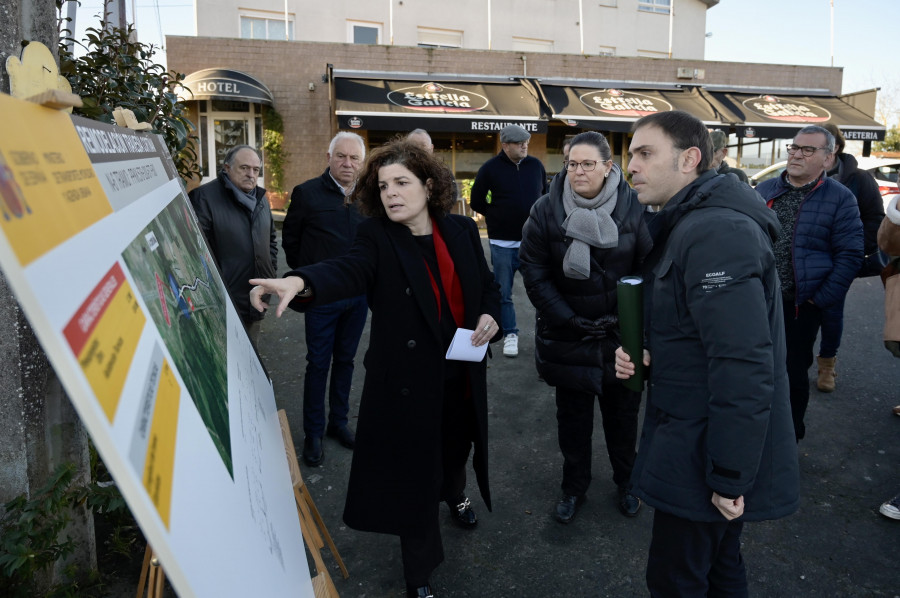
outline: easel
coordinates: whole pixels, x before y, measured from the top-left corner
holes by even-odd
[[[136,598],[144,598],[146,589],[146,598],[162,598],[165,584],[165,575],[163,569],[159,563],[157,558],[150,545],[147,544],[141,570]]]
[[[278,415],[283,439],[302,531],[304,539],[316,565],[317,575],[312,578],[314,594],[317,598],[338,598],[338,594],[322,558],[321,553],[326,541],[331,552],[338,564],[345,579],[349,577],[348,571],[302,478],[285,410],[280,409]]]
[[[315,598],[340,598],[321,555],[321,551],[327,542],[329,549],[337,562],[345,579],[349,577],[348,571],[303,480],[285,410],[278,410],[278,417],[291,477],[292,484],[303,536],[316,567],[317,575],[311,579]],[[162,598],[165,581],[165,575],[149,543],[145,551],[136,598]]]

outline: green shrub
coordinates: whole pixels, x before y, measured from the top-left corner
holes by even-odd
[[[73,502],[71,486],[75,471],[74,464],[66,464],[55,470],[44,486],[36,491],[30,499],[22,495],[3,505],[3,515],[0,519],[0,595],[12,597],[31,596],[39,575],[47,573],[57,560],[66,558],[74,552],[76,545],[71,539],[59,537],[71,518],[71,506]]]

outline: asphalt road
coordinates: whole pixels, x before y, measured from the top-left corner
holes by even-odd
[[[493,513],[488,512],[478,496],[470,466],[469,493],[480,519],[476,530],[457,529],[442,505],[442,532],[446,558],[430,580],[438,597],[626,597],[647,595],[644,576],[653,510],[645,506],[634,520],[621,516],[615,507],[615,493],[597,409],[595,416],[593,483],[575,521],[566,527],[550,517],[560,493],[562,459],[557,445],[554,390],[538,380],[533,363],[533,310],[517,275],[514,293],[520,332],[519,358],[504,358],[498,345],[488,371],[490,459]],[[815,370],[811,369],[812,396],[807,417],[807,438],[800,444],[801,506],[796,514],[778,521],[749,524],[743,530],[743,549],[752,597],[900,597],[900,523],[879,515],[878,505],[900,491],[900,419],[890,411],[900,400],[897,384],[900,363],[882,347],[883,291],[879,278],[857,279],[847,298],[843,343],[837,360],[837,390],[831,394],[820,393],[814,387]],[[341,520],[351,452],[326,437],[324,464],[316,468],[302,466],[304,478],[349,570],[350,577],[344,580],[327,550],[323,553],[341,597],[369,598],[405,595],[398,538],[350,530]],[[302,450],[302,395],[305,349],[302,315],[291,312],[277,320],[270,315],[263,323],[259,350],[273,378],[277,405],[287,411],[298,452]],[[360,345],[351,401],[351,416],[355,418],[364,374],[362,358],[368,343],[368,327]]]

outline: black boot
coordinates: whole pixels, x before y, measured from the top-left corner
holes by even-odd
[[[304,446],[302,454],[302,458],[307,465],[314,467],[320,466],[324,459],[324,451],[322,443],[322,438],[307,435],[304,440]]]
[[[642,504],[640,499],[629,492],[625,486],[618,486],[618,508],[622,514],[628,517],[635,517],[640,509]]]
[[[586,500],[584,495],[577,496],[564,494],[556,506],[555,518],[561,523],[568,524],[573,520],[577,512],[579,506]]]

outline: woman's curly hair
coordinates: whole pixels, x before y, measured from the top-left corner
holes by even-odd
[[[371,217],[387,217],[381,198],[378,175],[382,167],[394,164],[402,165],[412,172],[424,186],[430,178],[431,182],[427,204],[429,214],[433,217],[442,217],[449,213],[456,200],[453,191],[453,179],[449,170],[442,161],[417,144],[404,138],[393,140],[371,151],[359,175],[357,183],[351,196],[351,201],[355,202],[363,215]]]

